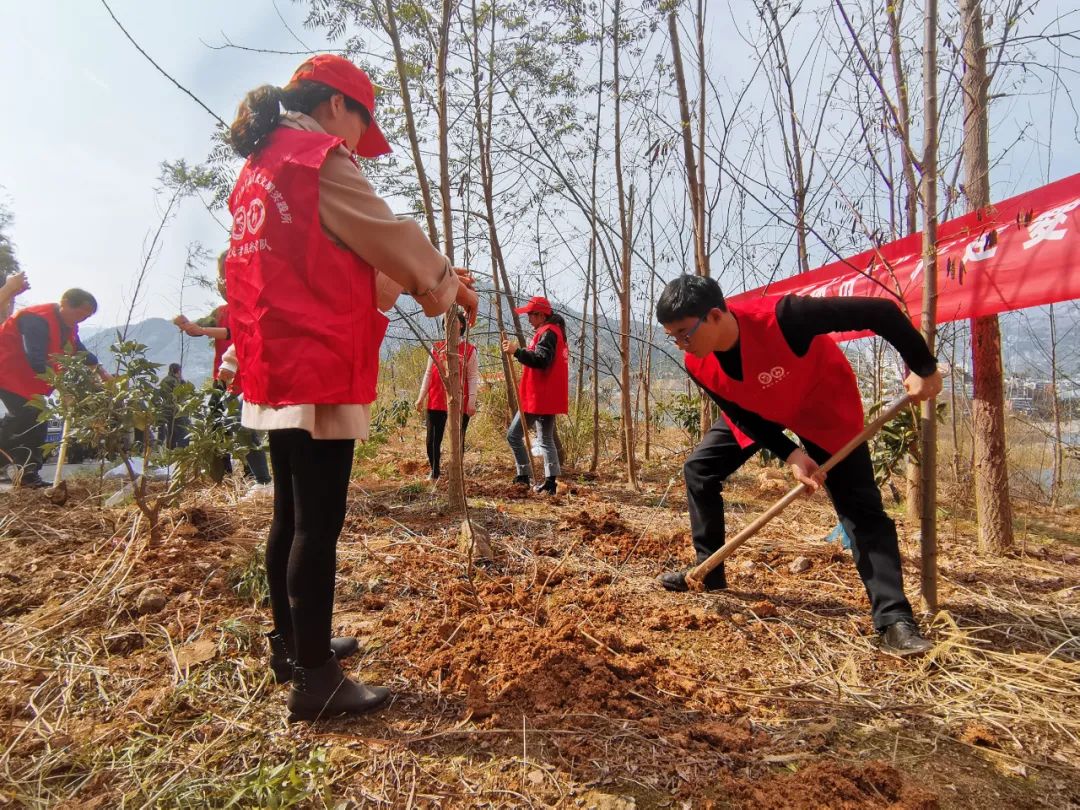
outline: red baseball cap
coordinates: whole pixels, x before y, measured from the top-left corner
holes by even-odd
[[[391,148],[378,125],[374,117],[375,105],[374,89],[368,75],[349,60],[335,54],[321,54],[310,58],[300,65],[294,73],[290,83],[305,80],[319,82],[331,87],[364,106],[371,115],[371,124],[356,145],[355,153],[363,157],[373,158],[392,152]]]
[[[548,299],[542,296],[534,296],[523,306],[514,310],[518,314],[524,314],[534,312],[545,314],[553,314],[553,309]]]

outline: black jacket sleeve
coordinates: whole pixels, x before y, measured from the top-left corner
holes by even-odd
[[[799,446],[784,434],[784,427],[715,394],[703,385],[690,373],[691,377],[708,396],[713,399],[732,423],[756,443],[769,450],[783,461],[792,453]]]
[[[783,298],[777,308],[777,319],[782,332],[789,345],[797,356],[805,355],[814,337],[830,333],[869,330],[882,337],[897,349],[907,366],[919,376],[928,376],[936,370],[937,362],[922,336],[894,302],[885,298],[862,297],[839,297],[823,298],[789,295]]]
[[[35,373],[40,374],[45,372],[48,357],[49,331],[48,323],[42,317],[32,314],[24,314],[18,320],[19,331],[22,337],[24,352],[28,362]]]
[[[87,365],[96,366],[100,365],[99,360],[95,354],[89,351],[81,341],[80,339],[76,339],[74,346],[74,352],[85,352],[87,356],[86,361]]]
[[[536,347],[533,351],[522,348],[516,349],[514,356],[522,365],[540,369],[546,369],[554,362],[558,339],[553,329],[544,333]]]

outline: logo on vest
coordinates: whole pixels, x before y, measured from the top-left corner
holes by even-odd
[[[250,201],[248,206],[239,206],[235,212],[233,226],[231,234],[233,241],[241,241],[246,235],[255,236],[262,228],[266,219],[266,210],[265,205],[261,199],[256,198]]]
[[[769,388],[782,380],[787,374],[786,370],[781,366],[777,366],[768,371],[763,371],[757,375],[757,379],[760,385],[764,388]]]

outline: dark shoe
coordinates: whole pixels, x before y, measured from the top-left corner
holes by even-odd
[[[517,475],[511,483],[511,486],[518,486],[531,487],[531,477],[523,475]]]
[[[43,480],[37,472],[24,472],[18,485],[20,488],[35,489],[48,488],[50,484]]]
[[[357,715],[376,709],[385,703],[391,695],[389,689],[379,686],[370,686],[351,680],[345,676],[336,657],[332,654],[326,663],[316,668],[296,667],[290,692],[287,699],[288,721],[315,720],[342,715]]]
[[[271,652],[269,664],[277,683],[287,683],[293,678],[294,663],[293,654],[284,638],[276,631],[266,635]],[[331,639],[331,650],[339,662],[357,653],[359,649],[359,643],[355,637],[337,637]]]
[[[546,493],[553,496],[557,493],[557,479],[553,476],[548,476],[543,483],[535,487],[534,491],[538,493]]]
[[[880,649],[885,653],[900,657],[923,654],[932,649],[933,644],[922,636],[916,623],[910,619],[902,619],[880,631]]]
[[[683,571],[673,571],[665,572],[656,578],[666,590],[674,592],[686,592],[690,590],[686,580],[687,575],[691,569]],[[704,591],[718,591],[727,589],[726,575],[722,564],[708,574],[704,582]]]

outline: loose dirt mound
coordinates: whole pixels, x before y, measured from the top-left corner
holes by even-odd
[[[420,622],[403,626],[404,635],[393,646],[404,657],[411,658],[422,676],[468,693],[473,718],[506,715],[506,719],[555,713],[615,712],[624,717],[639,717],[648,694],[655,694],[654,678],[665,661],[647,652],[641,641],[611,631],[584,628],[580,609],[572,616],[558,608],[553,617],[537,602],[539,587],[532,589],[508,577],[471,586],[458,582],[446,593],[447,618],[440,623]]]
[[[754,807],[763,810],[802,810],[812,808],[844,808],[848,810],[877,810],[884,807],[894,810],[933,810],[939,806],[932,794],[905,783],[897,769],[884,763],[874,761],[858,766],[823,760],[811,764],[791,775],[733,784],[730,788],[732,797],[736,799],[739,807]]]

